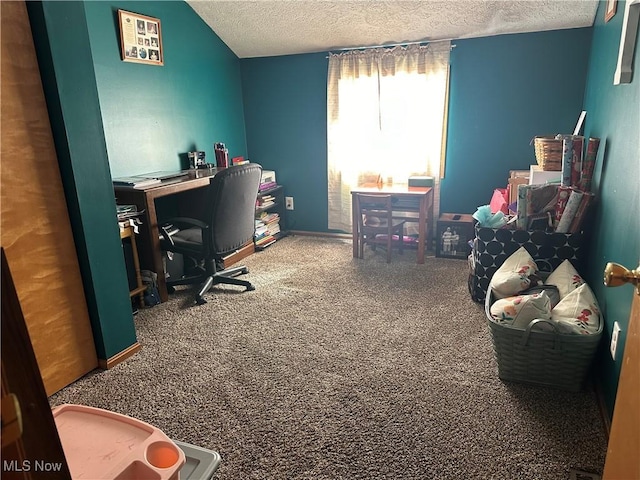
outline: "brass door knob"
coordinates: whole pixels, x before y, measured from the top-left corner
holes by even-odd
[[[628,283],[634,285],[636,289],[636,293],[640,295],[640,266],[635,270],[630,270],[619,264],[610,262],[605,266],[604,277],[604,284],[608,287],[616,287]]]

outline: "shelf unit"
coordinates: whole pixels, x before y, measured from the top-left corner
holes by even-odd
[[[279,218],[279,223],[280,231],[274,234],[273,235],[273,241],[260,245],[262,244],[255,243],[255,250],[260,251],[267,247],[286,235],[285,214],[286,210],[285,207],[284,188],[281,184],[274,187],[258,192],[258,200],[269,195],[274,197],[274,201],[272,204],[265,206],[256,206],[256,219],[265,212],[270,213],[276,213]]]
[[[121,240],[129,238],[131,242],[134,268],[136,279],[136,288],[130,290],[129,295],[132,298],[137,295],[138,297],[139,304],[142,308],[145,304],[144,301],[144,293],[147,287],[143,284],[140,271],[140,266],[135,237],[135,233],[133,228],[130,224],[125,226],[120,226],[120,236]]]

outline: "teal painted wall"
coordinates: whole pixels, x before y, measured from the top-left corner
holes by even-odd
[[[534,150],[529,141],[536,135],[572,132],[582,109],[582,104],[591,38],[591,28],[576,29],[489,37],[454,41],[456,48],[452,51],[451,60],[449,122],[445,177],[442,182],[441,212],[473,213],[478,206],[489,203],[494,188],[506,186],[510,170],[528,170],[530,165],[536,163]]]
[[[534,135],[572,131],[581,111],[591,36],[591,28],[536,33],[457,40],[451,54],[451,80],[446,174],[442,184],[441,211],[473,213],[478,206],[489,203],[494,188],[505,186],[511,169],[527,169],[536,160],[529,142]],[[278,179],[295,199],[295,210],[288,216],[290,229],[327,232],[326,99],[327,57],[325,53],[241,60],[247,139],[250,158],[276,170]]]
[[[89,38],[86,26],[84,4],[80,2],[27,2],[54,139],[84,285],[87,304],[98,357],[105,360],[134,344],[136,337],[131,310],[125,266],[115,214],[115,202],[107,160],[91,54],[89,48],[77,48],[78,45],[88,45]]]
[[[287,212],[286,223],[288,229],[311,231],[327,231],[328,206],[327,201],[326,82],[328,61],[326,53],[248,59],[241,60],[243,93],[245,109],[245,121],[250,160],[262,164],[264,169],[276,171],[277,181],[284,186],[286,195],[294,197],[295,210]]]
[[[207,162],[215,163],[213,148],[215,142],[225,142],[231,156],[247,156],[245,135],[239,60],[235,55],[186,3],[179,1],[146,2],[142,1],[90,1],[85,3],[89,34],[110,168],[113,177],[162,170],[172,170],[189,167],[185,152],[196,150],[205,150]],[[161,25],[164,54],[164,67],[121,61],[118,19],[117,9],[159,18]]]
[[[613,81],[618,55],[625,3],[619,1],[616,14],[608,23],[604,22],[604,2],[600,2],[593,31],[593,46],[591,51],[584,105],[587,112],[585,127],[585,135],[601,138],[594,175],[594,188],[599,198],[594,220],[594,231],[587,279],[598,299],[606,321],[599,361],[599,378],[609,414],[612,415],[629,317],[633,291],[630,286],[607,288],[603,286],[602,275],[607,262],[618,262],[629,268],[637,268],[640,258],[640,46],[637,37],[634,61],[635,72],[631,84],[613,85]],[[622,329],[616,362],[612,359],[608,350],[614,321],[618,321]]]
[[[128,293],[126,271],[115,216],[115,205],[111,177],[160,170],[176,169],[186,166],[186,152],[196,148],[206,151],[209,162],[213,160],[213,142],[226,142],[231,155],[246,155],[246,150],[239,60],[184,2],[76,2],[27,2],[62,175],[99,358],[107,359],[133,344],[136,340]],[[162,28],[165,66],[159,67],[121,61],[117,8],[160,18]]]

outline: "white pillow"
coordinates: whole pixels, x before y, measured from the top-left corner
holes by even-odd
[[[529,253],[524,247],[520,247],[517,251],[510,255],[494,274],[490,282],[489,287],[493,291],[495,299],[499,299],[516,295],[520,292],[530,287],[531,282],[529,277],[537,271],[537,265]]]
[[[594,334],[598,333],[600,326],[600,310],[596,298],[588,285],[585,283],[580,286],[568,294],[555,306],[551,312],[551,318],[558,326],[561,332],[565,333],[588,334]]]
[[[560,299],[564,298],[570,293],[585,283],[585,282],[575,269],[569,260],[564,260],[548,277],[545,283],[557,286],[560,294]]]
[[[535,294],[510,297],[498,300],[492,305],[490,310],[492,317],[499,323],[510,325],[519,328],[526,328],[533,319],[551,319],[550,300],[545,291]]]

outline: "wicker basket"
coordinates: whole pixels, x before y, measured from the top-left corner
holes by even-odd
[[[501,380],[525,383],[572,391],[581,390],[598,347],[603,332],[603,323],[601,318],[599,331],[592,335],[564,334],[556,332],[554,324],[546,320],[533,320],[525,330],[500,324],[494,321],[490,313],[490,307],[493,301],[493,294],[488,294],[485,309],[493,341],[495,356],[498,366],[498,375]],[[533,328],[540,323],[544,323],[553,327],[554,331],[538,331]]]
[[[563,144],[563,139],[556,140],[554,136],[537,136],[533,140],[537,164],[545,171],[562,171]]]

